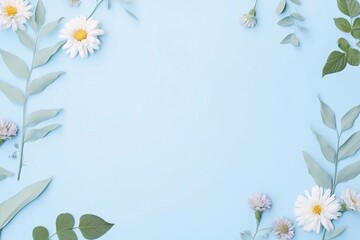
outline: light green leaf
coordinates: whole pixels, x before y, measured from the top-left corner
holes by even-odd
[[[7,200],[0,204],[0,229],[3,229],[13,218],[13,217],[27,205],[38,197],[46,188],[52,179],[53,178],[49,178],[49,179],[34,183],[35,184],[30,185],[11,198]]]
[[[46,228],[42,226],[38,226],[33,229],[33,231],[32,235],[34,240],[48,240],[50,236],[49,237],[49,232]]]
[[[358,50],[353,48],[349,48],[349,49],[347,53],[347,61],[349,65],[355,66],[359,66],[360,64],[360,51]]]
[[[338,227],[334,230],[330,232],[326,232],[325,239],[325,240],[329,240],[334,238],[338,236],[342,233],[343,233],[346,228],[345,226],[341,226],[343,227]]]
[[[339,48],[345,52],[349,52],[348,51],[350,47],[350,44],[348,42],[345,38],[341,38],[338,40],[338,44]]]
[[[2,57],[5,64],[14,75],[22,78],[27,79],[29,75],[29,71],[27,66],[25,63],[25,62],[15,55],[9,52],[0,49],[0,53]]]
[[[292,13],[291,16],[292,17],[297,20],[302,21],[306,20],[305,19],[301,14],[297,13]]]
[[[251,231],[247,230],[245,231],[240,233],[241,240],[253,240],[253,237]]]
[[[322,72],[323,77],[329,74],[330,74],[342,71],[344,69],[345,69],[347,62],[347,57],[345,53],[337,51],[333,51],[329,56],[325,65],[323,69],[323,74]]]
[[[338,29],[346,33],[350,33],[351,31],[351,27],[350,23],[347,19],[343,18],[334,18],[334,22]]]
[[[348,129],[352,128],[354,123],[358,117],[360,113],[360,105],[356,106],[351,109],[342,117],[341,122],[341,127],[342,131],[348,130]]]
[[[27,34],[28,33],[20,29],[19,28],[16,32],[16,33],[18,37],[20,42],[26,47],[32,50],[36,49],[35,48],[35,43],[33,39]]]
[[[291,2],[295,3],[293,4],[301,5],[301,1],[299,0],[291,0]]]
[[[31,113],[26,119],[25,123],[25,127],[31,127],[35,126],[40,123],[54,117],[58,115],[62,109],[53,109],[49,110],[41,110]]]
[[[60,232],[57,234],[59,239],[60,240],[76,240],[78,239],[76,234],[74,230],[70,229],[66,230],[64,230]]]
[[[24,103],[25,99],[25,98],[22,92],[18,89],[10,85],[5,82],[0,80],[0,91],[12,102],[16,104],[21,105]]]
[[[65,72],[54,72],[45,75],[30,82],[28,89],[28,93],[27,96],[29,96],[40,93],[41,92],[44,90],[62,75]]]
[[[46,17],[46,12],[45,7],[42,1],[43,0],[38,0],[35,11],[35,20],[38,25],[41,26],[45,23]]]
[[[323,122],[326,126],[332,129],[336,129],[336,122],[335,115],[332,109],[325,103],[319,98],[321,109],[321,114]]]
[[[48,23],[42,27],[40,35],[43,36],[44,36],[51,33],[58,27],[60,23],[64,18],[65,17],[62,17],[57,20],[53,21],[49,23]]]
[[[281,0],[277,7],[276,12],[277,15],[279,15],[283,13],[286,7],[286,0]]]
[[[338,156],[339,154],[338,159],[341,160],[342,160],[349,157],[354,155],[360,148],[360,131],[357,131],[348,138],[345,142],[345,143],[340,146]]]
[[[5,178],[10,177],[14,175],[13,173],[5,169],[0,167],[0,181],[4,180]]]
[[[277,23],[278,25],[286,27],[287,26],[292,26],[294,23],[294,21],[292,17],[290,16],[286,16],[288,17],[285,17],[282,19]]]
[[[357,161],[345,167],[341,170],[338,172],[337,183],[343,183],[351,180],[357,177],[360,173],[360,161]]]
[[[47,63],[50,59],[60,48],[65,42],[63,41],[57,42],[54,46],[46,48],[40,50],[35,54],[34,61],[34,68],[35,68]]]
[[[58,216],[56,220],[56,229],[59,240],[72,240],[72,239],[76,240],[78,238],[73,230],[75,223],[74,217],[71,214],[67,213],[63,213]]]
[[[31,16],[28,22],[30,26],[33,31],[33,32],[37,33],[38,32],[38,28],[39,28],[35,20],[34,14],[33,16]]]
[[[99,238],[109,231],[114,224],[109,223],[104,220],[101,218],[95,215],[90,214],[86,214],[82,216],[81,215],[80,221],[79,228],[84,238],[89,239],[95,239]]]
[[[25,138],[25,142],[31,142],[36,141],[47,136],[47,135],[61,126],[60,124],[51,124],[53,125],[49,125],[40,129],[33,129],[28,131]]]
[[[356,0],[337,0],[337,4],[340,11],[344,14],[352,18],[355,17],[360,14],[360,5],[358,1]]]
[[[294,33],[292,33],[288,35],[279,43],[284,44],[292,44],[294,46],[299,46],[300,43],[298,38],[297,37]]]
[[[330,175],[321,168],[319,164],[312,159],[308,153],[304,152],[303,151],[303,156],[307,166],[309,174],[312,176],[316,184],[322,187],[330,189],[332,188],[332,179]]]
[[[326,141],[326,139],[316,132],[317,131],[312,130],[318,141],[321,149],[322,153],[327,160],[332,163],[335,163],[336,153],[336,152],[332,146]]]
[[[351,35],[356,39],[360,39],[360,18],[356,18],[353,23],[353,25],[351,31]]]

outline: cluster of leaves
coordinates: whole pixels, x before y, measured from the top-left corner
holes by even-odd
[[[62,41],[58,42],[52,46],[38,49],[41,38],[53,32],[57,27],[63,18],[58,19],[49,23],[45,24],[46,18],[46,13],[45,8],[41,0],[39,0],[36,5],[35,14],[29,22],[35,36],[33,37],[25,31],[19,29],[16,33],[21,44],[32,51],[33,55],[31,63],[27,65],[24,60],[10,52],[0,49],[0,53],[5,64],[13,75],[17,78],[25,80],[25,92],[5,81],[0,80],[0,91],[12,102],[23,107],[23,121],[20,130],[21,134],[20,147],[20,162],[18,176],[19,180],[23,163],[23,155],[25,143],[29,142],[33,142],[45,137],[51,132],[60,127],[60,124],[52,124],[39,128],[32,128],[43,122],[58,115],[62,109],[54,109],[38,110],[28,114],[27,104],[29,99],[33,96],[42,92],[48,87],[64,73],[60,71],[48,73],[37,77],[33,77],[33,70],[37,69],[48,62],[61,47],[65,43]]]
[[[298,24],[306,19],[303,16],[297,12],[293,12],[291,9],[291,5],[301,5],[301,4],[300,0],[280,0],[280,2],[277,7],[276,12],[277,15],[284,15],[280,21],[279,20],[277,24],[283,27],[288,27],[292,26],[294,30],[294,31],[286,36],[281,42],[281,44],[291,44],[294,46],[299,46],[300,42],[298,36],[296,35],[296,31],[297,29],[301,30],[305,30],[306,29],[302,26]]]
[[[340,130],[338,130],[336,117],[332,109],[320,99],[321,110],[321,114],[324,125],[336,132],[337,137],[336,142],[336,147],[334,147],[320,134],[313,130],[313,132],[320,146],[323,155],[327,161],[333,165],[334,169],[334,174],[332,175],[323,169],[318,162],[313,159],[307,152],[303,151],[303,156],[307,166],[309,173],[317,184],[322,187],[330,189],[334,193],[338,184],[344,183],[357,177],[360,173],[360,161],[353,162],[344,167],[339,172],[339,164],[348,158],[353,156],[360,150],[360,131],[357,131],[350,136],[347,140],[341,143],[341,134],[352,128],[360,113],[360,105],[352,108],[341,118]],[[334,232],[328,233],[327,240],[337,236],[343,232],[345,228],[343,227],[339,227]]]
[[[79,226],[75,226],[75,220],[73,216],[69,213],[63,213],[58,216],[56,220],[56,232],[50,236],[48,229],[42,226],[35,227],[33,230],[33,240],[49,240],[52,236],[57,235],[59,240],[76,240],[78,239],[75,229],[79,229],[82,235],[86,239],[97,239],[101,237],[105,234],[111,229],[114,224],[109,223],[99,217],[95,215],[90,214],[86,214],[81,216],[79,222]]]
[[[360,47],[360,17],[359,19],[360,11],[360,5],[358,0],[337,0],[337,4],[338,8],[347,18],[342,17],[334,18],[334,22],[337,28],[343,32],[351,35],[353,39],[355,39],[357,47]],[[338,46],[341,51],[334,51],[330,54],[324,67],[322,74],[323,76],[334,73],[344,70],[347,65],[356,66],[360,66],[360,52],[357,48],[352,48],[349,42],[344,38],[339,38],[338,42]]]
[[[271,230],[271,228],[263,228],[265,229],[260,229],[253,235],[251,231],[247,230],[240,233],[240,236],[241,240],[260,240],[269,238]],[[256,234],[259,233],[261,234]]]

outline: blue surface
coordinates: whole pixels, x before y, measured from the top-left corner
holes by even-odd
[[[340,33],[333,24],[333,17],[341,16],[336,7],[336,3],[324,0],[305,2],[299,10],[306,18],[305,25],[310,32],[300,34],[301,48],[295,48],[278,44],[290,30],[276,26],[279,19],[275,14],[276,1],[259,1],[259,27],[247,30],[240,26],[239,16],[251,9],[252,1],[220,0],[161,0],[135,1],[134,8],[141,21],[135,22],[115,2],[109,12],[103,5],[94,16],[99,19],[107,34],[101,38],[101,50],[87,59],[71,59],[62,52],[40,71],[61,70],[68,72],[44,93],[29,100],[31,110],[62,107],[65,111],[50,122],[60,122],[64,126],[43,140],[28,144],[25,155],[26,164],[20,183],[13,178],[1,182],[1,202],[31,183],[54,175],[54,179],[48,190],[37,200],[19,214],[4,230],[2,240],[31,239],[32,229],[38,225],[45,225],[54,233],[56,216],[63,212],[72,212],[77,218],[86,213],[95,213],[116,225],[103,239],[151,240],[218,239],[239,240],[241,231],[255,228],[253,213],[247,206],[247,195],[259,191],[268,192],[274,203],[270,213],[264,216],[264,228],[279,216],[287,216],[294,220],[293,211],[296,196],[314,185],[302,158],[301,151],[305,150],[325,164],[316,140],[310,130],[311,126],[330,139],[335,137],[321,122],[317,94],[333,108],[339,119],[350,107],[360,104],[358,68],[349,68],[342,73],[321,79],[321,70],[329,53],[335,48]],[[52,1],[44,0],[50,20],[63,16],[68,18],[90,12],[96,1],[84,1],[80,8],[69,8],[65,0]],[[16,41],[12,31],[1,31],[0,47],[30,59],[29,53]],[[346,232],[340,239],[353,239],[360,236],[358,229],[359,215],[347,214],[335,225],[348,225]],[[20,119],[20,108],[10,103],[4,96],[0,95],[0,118]],[[1,166],[16,171],[18,162],[8,158],[17,139],[4,145],[0,149]],[[321,239],[298,228],[296,239]],[[11,79],[10,73],[1,62],[0,69],[2,79]],[[345,185],[359,190],[360,178]],[[43,45],[56,41],[58,34],[53,34]],[[355,124],[354,130],[360,129],[360,121]],[[19,79],[14,84],[23,84]]]

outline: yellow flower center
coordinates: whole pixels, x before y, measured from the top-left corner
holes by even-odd
[[[320,215],[322,213],[322,209],[320,205],[314,205],[312,209],[313,213],[316,213],[314,214]]]
[[[15,7],[11,6],[7,6],[6,8],[5,6],[5,11],[7,15],[11,17],[17,14],[17,9]]]
[[[281,224],[279,227],[279,231],[281,234],[285,234],[289,232],[289,228],[288,225],[284,224]]]
[[[76,40],[81,41],[87,38],[87,32],[85,30],[81,29],[79,30],[77,30],[73,35],[73,36]]]

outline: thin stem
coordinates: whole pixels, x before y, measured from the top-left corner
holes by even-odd
[[[341,131],[340,134],[337,130],[337,142],[336,149],[335,162],[335,166],[334,175],[333,184],[332,193],[335,193],[335,191],[337,184],[337,178],[338,166],[339,156],[340,140],[342,133]]]
[[[326,232],[327,232],[325,228],[324,231],[323,235],[322,240],[325,240]]]
[[[96,11],[97,9],[101,4],[104,0],[99,0],[101,1],[97,1],[97,4],[93,10],[88,17],[88,20],[91,16],[92,18],[92,16]]]
[[[254,9],[256,9],[258,0],[255,0]]]
[[[257,223],[256,229],[254,234],[253,239],[255,240],[256,237],[259,229],[260,221],[256,221]]]
[[[2,229],[0,229],[0,240],[1,240],[1,237]]]

